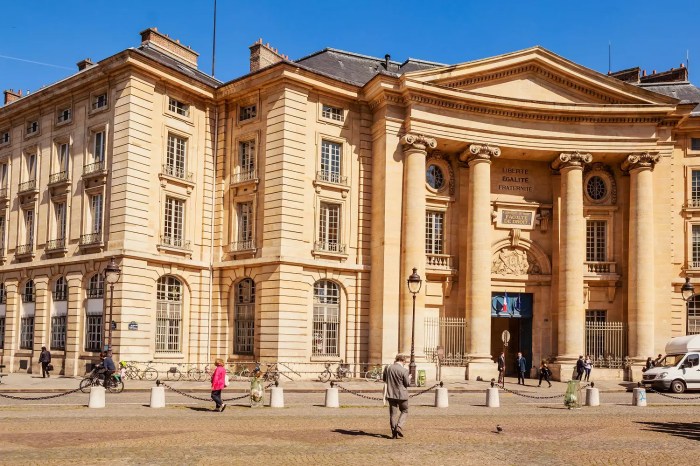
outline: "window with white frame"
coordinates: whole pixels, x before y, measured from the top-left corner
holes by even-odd
[[[53,301],[58,302],[67,301],[68,297],[68,283],[64,277],[59,277],[54,284],[53,297]]]
[[[106,133],[104,130],[100,130],[93,133],[93,143],[92,147],[93,151],[93,163],[99,163],[104,162],[105,158],[106,142]]]
[[[26,135],[31,135],[36,134],[39,130],[39,122],[38,120],[28,121],[26,128]]]
[[[691,190],[689,202],[690,202],[690,207],[700,207],[700,170],[692,170],[691,175]]]
[[[20,320],[20,349],[33,349],[34,323],[34,316],[23,316]]]
[[[69,156],[70,147],[68,142],[60,142],[57,146],[57,168],[56,172],[67,172],[68,168]]]
[[[23,303],[34,303],[36,297],[35,286],[33,280],[28,280],[25,284],[21,295]]]
[[[586,225],[586,262],[605,262],[607,259],[607,222],[602,220],[587,220]]]
[[[25,173],[27,181],[31,181],[36,180],[37,164],[37,156],[35,152],[30,152],[25,155]]]
[[[686,335],[693,335],[700,334],[700,295],[696,295],[688,300],[687,313],[688,311],[687,320],[687,326]]]
[[[4,349],[5,326],[5,324],[6,318],[4,313],[0,316],[0,349]]]
[[[4,283],[0,283],[0,349],[4,348],[5,325],[6,307],[6,289]]]
[[[33,209],[24,210],[24,238],[25,242],[24,244],[30,247],[34,244],[34,213],[35,213]]]
[[[184,179],[186,176],[186,151],[187,139],[168,133],[166,159],[166,163],[164,168],[165,174],[174,177]]]
[[[181,347],[182,295],[182,283],[176,278],[169,276],[162,276],[157,283],[156,337],[155,346],[155,352],[181,352]]]
[[[66,345],[67,316],[64,315],[51,316],[51,341],[50,345],[51,349],[64,350]]]
[[[340,122],[344,121],[344,114],[342,108],[334,107],[329,105],[323,104],[322,107],[322,117],[328,119]]]
[[[94,110],[101,109],[106,107],[108,103],[108,100],[107,93],[105,92],[93,96],[92,101],[92,109]]]
[[[691,261],[690,268],[700,268],[700,224],[693,224],[691,228]]]
[[[102,193],[98,193],[89,196],[89,222],[87,226],[88,234],[96,235],[101,234],[103,209],[103,204]]]
[[[0,305],[5,304],[6,304],[6,296],[7,298],[5,285],[4,283],[0,283]]]
[[[70,107],[67,107],[62,109],[57,112],[57,121],[59,124],[68,122],[72,119],[71,118],[72,111]]]
[[[319,175],[319,180],[330,183],[341,184],[341,164],[342,144],[326,140],[322,140],[321,147],[321,169]]]
[[[443,254],[444,250],[444,213],[437,211],[426,211],[426,241],[425,250],[426,254]]]
[[[95,273],[90,279],[88,283],[87,294],[87,299],[102,299],[104,295],[104,279],[101,273]]]
[[[239,121],[244,121],[252,119],[257,116],[257,106],[254,104],[251,105],[239,106]]]
[[[168,110],[173,113],[183,116],[188,117],[189,115],[189,105],[174,98],[170,97],[168,101]]]
[[[64,240],[66,236],[66,201],[61,201],[59,202],[54,202],[54,210],[55,232],[55,240]]]
[[[85,351],[96,352],[102,350],[103,322],[103,318],[102,314],[86,314],[85,335]]]
[[[607,312],[604,310],[585,310],[585,322],[606,322],[607,318]]]
[[[254,336],[255,304],[255,283],[251,278],[246,278],[237,283],[234,309],[235,331],[234,353],[239,354],[253,354],[254,350]]]
[[[241,250],[254,249],[253,234],[253,202],[241,202],[236,204],[237,210],[237,240],[236,249]]]
[[[168,245],[181,248],[185,246],[183,235],[184,221],[184,211],[185,201],[176,198],[166,197],[165,206],[162,244]]]
[[[313,331],[312,354],[316,356],[339,356],[340,314],[340,290],[338,285],[333,282],[326,280],[320,280],[315,283],[313,291]]]
[[[319,212],[319,222],[318,237],[315,249],[321,251],[340,253],[344,253],[344,247],[340,241],[340,218],[341,206],[338,204],[321,202]]]
[[[8,164],[6,163],[0,163],[0,189],[7,189],[8,183]],[[6,191],[4,194],[7,195]]]
[[[255,174],[255,140],[248,140],[239,142],[239,181],[247,181],[253,179]]]
[[[0,216],[0,253],[4,253],[5,248],[6,228],[6,218],[4,214]]]

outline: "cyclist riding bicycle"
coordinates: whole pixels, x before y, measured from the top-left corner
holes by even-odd
[[[112,359],[112,353],[110,350],[105,357],[103,361],[103,385],[106,389],[108,381],[113,373],[116,371],[116,367]]]

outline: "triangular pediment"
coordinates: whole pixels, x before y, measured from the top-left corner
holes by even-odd
[[[528,101],[557,104],[622,105],[663,104],[676,103],[674,99],[660,95],[604,75],[565,59],[540,47],[534,48],[486,59],[453,66],[433,68],[429,70],[407,73],[403,76],[408,80],[420,81],[424,84],[482,95],[517,101]]]

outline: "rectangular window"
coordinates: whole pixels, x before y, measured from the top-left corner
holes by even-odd
[[[185,178],[186,154],[186,139],[169,134],[168,136],[167,145],[166,161],[165,174],[183,179]]]
[[[426,213],[426,254],[443,254],[444,232],[444,212],[428,211]]]
[[[64,350],[66,345],[66,332],[67,316],[55,316],[51,318],[51,349]]]
[[[163,243],[169,245],[177,247],[183,247],[184,204],[186,203],[182,200],[169,197],[166,197],[163,236]]]
[[[58,123],[62,123],[67,122],[71,120],[71,108],[69,107],[63,109],[59,111],[57,117],[57,121]]]
[[[586,310],[585,321],[588,322],[606,322],[606,310]]]
[[[331,141],[323,140],[321,146],[321,180],[327,182],[340,184],[341,180],[341,153],[342,145]]]
[[[93,159],[94,163],[103,162],[105,158],[105,131],[98,131],[93,134]]]
[[[5,316],[1,316],[0,319],[0,349],[4,349],[4,345],[5,327]]]
[[[254,327],[255,289],[252,284],[252,280],[245,280],[237,286],[237,292],[235,308],[235,342],[234,353],[239,354],[253,354],[254,348]]]
[[[692,170],[691,175],[691,184],[690,203],[690,207],[700,207],[700,170]]]
[[[90,204],[90,222],[88,230],[92,234],[97,234],[101,233],[102,221],[102,211],[103,207],[102,200],[102,193],[90,196],[89,200]]]
[[[20,349],[33,349],[34,323],[34,317],[32,316],[30,317],[21,317],[20,322]]]
[[[2,131],[4,132],[0,133],[0,144],[9,144],[10,140],[10,132],[8,131]]]
[[[3,216],[0,216],[0,251],[4,251],[5,249],[5,234],[6,226],[5,215],[1,215]],[[3,289],[3,294],[4,292],[4,287]],[[1,302],[0,302],[1,305],[3,303]]]
[[[322,251],[337,252],[344,252],[341,247],[340,242],[340,210],[341,206],[339,204],[321,203],[320,207],[319,230],[317,249]]]
[[[26,169],[27,181],[31,181],[36,179],[37,161],[37,157],[35,153],[30,153],[26,155]]]
[[[7,163],[1,163],[0,166],[0,189],[4,189],[6,190],[8,185],[8,167]],[[7,192],[6,191],[3,193],[2,194],[6,196]]]
[[[255,168],[255,143],[254,139],[249,141],[243,141],[239,143],[239,162],[241,175],[245,177],[251,178]]]
[[[55,239],[64,239],[66,234],[66,202],[56,202],[54,205],[56,236],[55,234]]]
[[[31,246],[34,242],[34,210],[24,210],[25,224],[25,244]]]
[[[691,262],[692,260],[691,268],[700,268],[700,225],[692,225],[691,248]]]
[[[92,104],[92,109],[94,110],[104,108],[107,106],[107,93],[103,93],[93,97]]]
[[[157,303],[156,326],[156,352],[180,352],[181,303],[177,302],[162,301]]]
[[[31,121],[27,123],[26,132],[27,135],[29,135],[37,133],[39,129],[39,124],[38,120],[34,120],[36,121]]]
[[[86,326],[85,349],[87,351],[97,352],[102,350],[103,319],[101,315],[86,315]]]
[[[257,114],[257,107],[253,104],[254,105],[243,106],[239,107],[239,121],[243,121],[255,118]]]
[[[57,172],[63,172],[67,171],[68,167],[69,155],[69,145],[66,141],[66,143],[62,143],[58,144],[58,154],[57,152],[58,158],[57,160],[58,164],[58,168]]]
[[[240,246],[246,249],[252,248],[253,232],[253,202],[244,202],[237,204],[238,225],[237,240],[239,242]]]
[[[335,293],[330,293],[322,296],[314,295],[313,316],[313,331],[312,354],[320,356],[339,356],[339,336],[340,332],[339,305],[339,298],[336,288]]]
[[[691,150],[696,151],[700,151],[700,138],[691,138]]]
[[[168,110],[171,112],[187,117],[189,116],[189,105],[175,99],[169,97]]]
[[[606,252],[607,238],[606,234],[607,226],[607,222],[598,220],[588,220],[586,223],[586,262],[605,262],[607,259],[607,250]]]
[[[342,122],[344,119],[343,109],[323,104],[322,109],[322,117],[336,121]]]

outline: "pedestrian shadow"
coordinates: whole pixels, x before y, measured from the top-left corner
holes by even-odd
[[[682,422],[659,422],[637,421],[637,423],[646,427],[641,430],[660,432],[679,437],[683,437],[691,440],[700,441],[700,423]]]
[[[350,436],[366,436],[376,438],[391,439],[391,436],[382,434],[370,433],[360,430],[335,429],[332,432]]]
[[[194,411],[205,412],[216,412],[210,408],[197,406],[187,406],[187,408]]]

